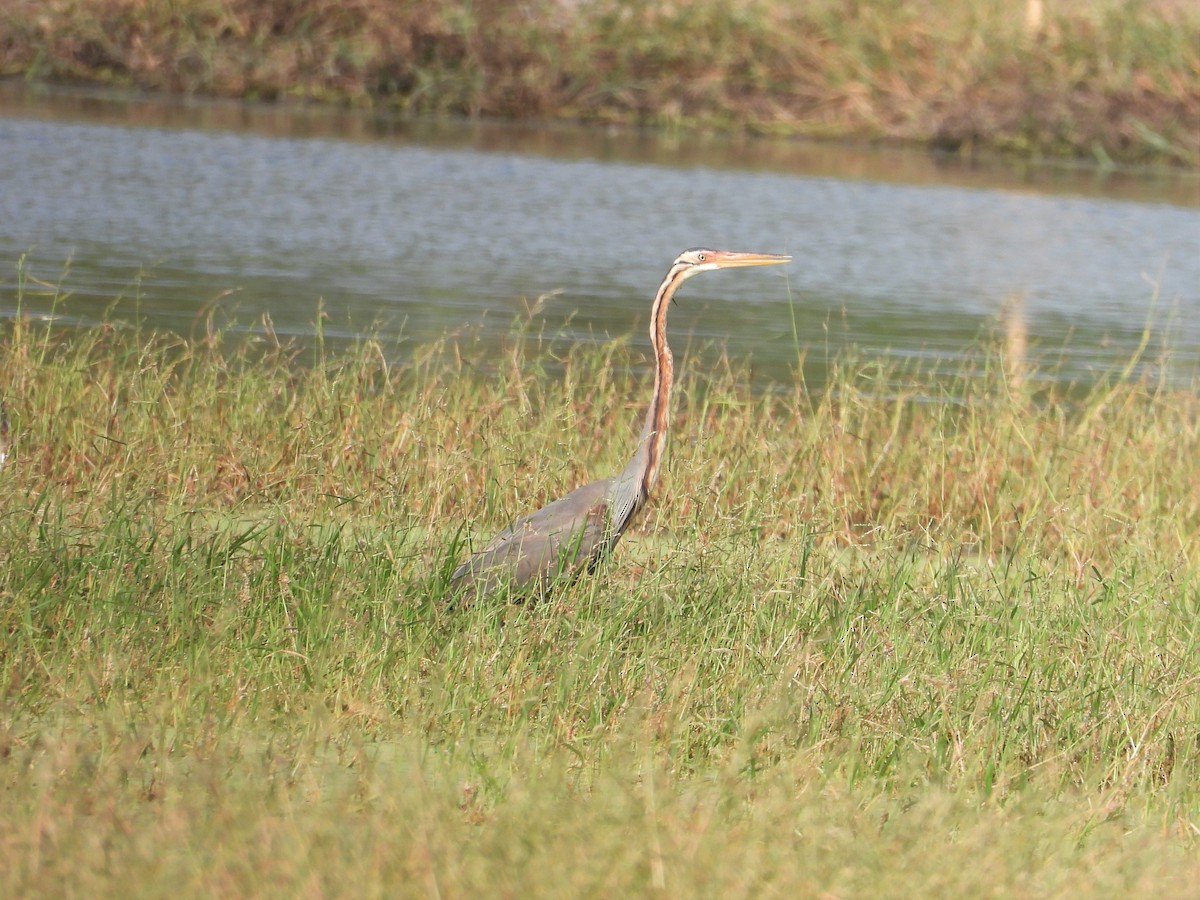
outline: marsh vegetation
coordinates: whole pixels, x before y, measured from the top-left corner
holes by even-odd
[[[533,119],[563,118],[660,126],[916,142],[951,151],[1000,150],[1029,155],[1196,165],[1200,118],[1200,18],[1193,4],[1171,0],[1059,0],[1024,4],[991,0],[866,3],[831,0],[796,5],[773,0],[706,0],[669,4],[630,0],[576,3],[559,0],[412,3],[246,0],[145,3],[140,0],[73,0],[49,3],[16,0],[1,14],[0,71],[42,81],[95,82],[165,91],[260,100],[301,99],[369,105],[412,112]]]
[[[336,357],[260,338],[237,345],[217,331],[186,339],[113,326],[61,333],[19,319],[6,324],[0,346],[10,454],[0,473],[0,877],[5,893],[256,892],[269,885],[286,893],[700,893],[1149,893],[1182,896],[1195,885],[1200,822],[1200,403],[1194,390],[1171,390],[1122,372],[1073,392],[1024,368],[1019,357],[984,345],[954,372],[903,371],[847,356],[818,395],[795,383],[757,391],[734,362],[705,372],[683,363],[673,441],[657,499],[602,572],[535,605],[486,604],[449,614],[438,594],[460,543],[625,460],[648,387],[636,345],[554,346],[517,331],[502,358],[442,342],[393,365],[371,341]]]

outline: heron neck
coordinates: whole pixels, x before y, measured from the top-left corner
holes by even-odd
[[[673,295],[684,278],[685,267],[675,266],[669,272],[657,291],[652,307],[649,332],[655,355],[654,389],[643,427],[639,448],[630,465],[640,467],[641,495],[647,498],[657,481],[666,444],[670,418],[670,405],[673,382],[673,356],[666,339],[667,312]]]

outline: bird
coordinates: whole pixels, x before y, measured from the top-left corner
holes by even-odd
[[[511,524],[455,569],[449,579],[449,594],[454,597],[491,595],[504,587],[513,594],[542,593],[558,581],[572,581],[586,570],[590,572],[611,552],[633,519],[645,506],[657,481],[668,436],[674,364],[666,336],[667,312],[677,290],[688,279],[700,273],[727,268],[788,264],[791,256],[693,248],[685,251],[675,259],[653,297],[649,331],[655,358],[653,391],[636,450],[626,466],[618,474],[590,482]]]

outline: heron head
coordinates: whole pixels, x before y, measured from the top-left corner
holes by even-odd
[[[685,251],[675,260],[675,265],[687,267],[682,274],[685,278],[701,272],[725,268],[771,265],[791,262],[791,257],[787,255],[767,254],[694,248]]]

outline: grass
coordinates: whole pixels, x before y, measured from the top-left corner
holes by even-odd
[[[141,0],[17,0],[0,13],[0,71],[36,80],[95,81],[157,90],[259,99],[301,98],[397,108],[407,112],[636,123],[674,129],[733,129],[763,133],[918,142],[953,152],[997,150],[1035,156],[1071,156],[1100,162],[1200,164],[1200,18],[1192,4],[1170,0],[1061,0],[1024,4],[991,0],[864,3],[842,0],[790,4],[774,0],[703,0],[674,4],[627,0],[574,3],[546,0],[515,4],[490,0],[395,4],[379,0],[283,2],[279,0],[187,0],[146,3]]]
[[[372,343],[333,358],[264,341],[233,347],[217,332],[189,340],[111,327],[60,333],[17,320],[0,337],[0,370],[10,452],[0,474],[0,888],[9,896],[53,893],[400,894],[996,895],[1189,894],[1200,871],[1200,492],[1200,399],[1118,375],[1070,399],[988,352],[949,381],[844,361],[819,397],[790,386],[759,394],[735,365],[705,373],[683,365],[672,447],[657,499],[602,572],[534,606],[483,605],[450,614],[437,595],[457,544],[625,461],[648,387],[638,346],[552,347],[518,333],[501,359],[473,358],[455,344],[435,344],[396,366]]]

